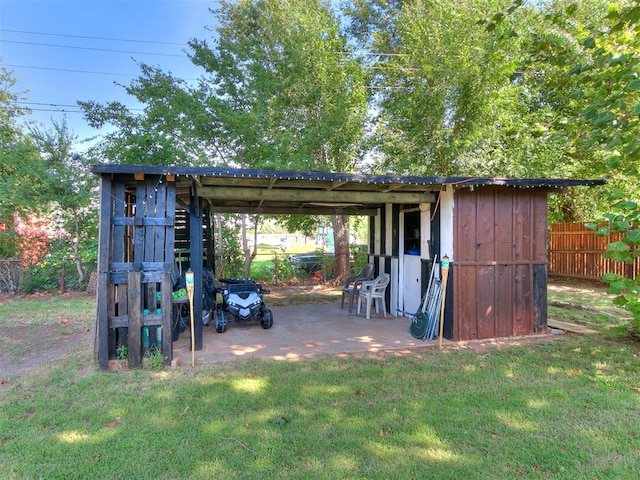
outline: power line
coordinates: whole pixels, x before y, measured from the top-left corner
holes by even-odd
[[[22,65],[8,64],[2,64],[5,66],[15,68],[22,68],[43,70],[58,71],[72,73],[78,73],[93,74],[104,75],[115,76],[136,77],[138,75],[118,73],[106,72],[91,71],[83,70],[67,69],[47,67],[39,67]]]
[[[75,46],[51,44],[44,43],[30,42],[19,41],[9,40],[0,39],[0,42],[7,43],[41,46],[61,48],[76,49],[95,51],[133,54],[144,55],[149,55],[171,57],[187,58],[185,55],[158,53],[147,52],[131,51],[112,49],[89,47]]]
[[[23,34],[38,35],[60,37],[62,37],[102,40],[135,43],[156,44],[178,46],[187,46],[187,44],[171,42],[126,39],[80,35],[62,34],[56,33],[36,32],[19,30],[5,29],[0,29],[0,32],[22,33]]]
[[[141,75],[119,73],[107,72],[93,71],[73,69],[67,69],[48,67],[40,67],[23,65],[9,64],[1,64],[4,66],[14,68],[21,68],[41,70],[57,71],[71,73],[76,73],[91,74],[111,76],[121,76],[133,78],[140,76]],[[182,78],[180,80],[191,81],[195,81],[198,79],[190,78]]]
[[[26,105],[30,110],[39,111],[58,111],[62,112],[66,111],[63,107],[69,107],[78,109],[82,108],[78,105],[74,104],[61,104],[51,103],[37,102],[23,101],[19,101],[15,103]],[[28,106],[30,105],[34,105],[52,107],[56,107],[59,109],[53,110],[38,108],[33,108]],[[140,112],[145,110],[138,108],[131,108],[127,107],[127,111],[138,111]],[[83,113],[85,110],[76,110],[74,111],[70,111],[70,113]]]
[[[70,107],[79,108],[79,106],[75,104],[60,104],[46,103],[36,102],[20,101],[15,102],[19,104],[38,105],[52,106],[59,107]]]
[[[63,113],[74,113],[81,114],[85,113],[84,111],[80,110],[75,110],[55,109],[35,108],[29,108],[30,111],[50,112]]]

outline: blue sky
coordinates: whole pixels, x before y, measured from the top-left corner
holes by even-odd
[[[184,53],[187,41],[193,37],[211,39],[211,33],[204,28],[215,26],[215,17],[208,9],[218,7],[217,0],[0,0],[0,61],[18,80],[15,90],[28,90],[23,106],[30,107],[33,111],[29,118],[39,122],[46,128],[50,128],[52,117],[60,122],[65,114],[70,129],[80,140],[101,133],[88,127],[76,105],[76,100],[119,101],[131,108],[139,107],[133,98],[127,96],[123,88],[113,83],[129,84],[139,72],[137,61],[160,67],[180,78],[195,80],[200,72],[189,61]],[[78,150],[89,145],[80,143]]]

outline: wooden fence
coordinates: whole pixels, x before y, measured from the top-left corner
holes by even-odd
[[[583,223],[556,223],[551,226],[549,244],[549,274],[568,277],[601,280],[604,273],[617,273],[632,278],[640,274],[640,257],[635,259],[633,264],[622,263],[603,258],[603,253],[609,243],[620,240],[623,235],[614,233],[608,236],[599,236],[592,230],[587,229]]]

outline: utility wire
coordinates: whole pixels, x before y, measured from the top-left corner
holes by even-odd
[[[118,73],[105,72],[93,71],[82,70],[70,69],[54,68],[50,67],[39,67],[22,65],[8,64],[3,64],[3,66],[15,68],[22,68],[44,70],[59,71],[64,72],[75,73],[96,74],[101,75],[118,76],[133,77],[137,77],[138,75]]]
[[[131,51],[112,49],[89,47],[62,45],[32,42],[8,40],[0,39],[0,42],[9,43],[30,45],[52,47],[60,48],[77,49],[94,51],[98,51],[120,53],[134,54],[143,55],[149,55],[171,57],[175,57],[186,58],[186,55],[147,52]]]
[[[32,108],[28,105],[34,105],[52,107],[69,107],[78,109],[82,108],[76,104],[64,104],[48,103],[40,102],[22,101],[18,101],[17,104],[26,105],[30,110],[45,111],[65,111],[64,108],[56,110],[50,110],[38,108]],[[143,109],[137,108],[131,108],[127,107],[127,110],[132,111],[143,111]],[[81,113],[85,110],[78,110],[76,111],[72,111],[72,113]]]
[[[41,67],[21,65],[9,64],[1,64],[4,66],[14,68],[21,68],[43,70],[58,71],[62,72],[75,73],[91,74],[113,76],[121,76],[133,78],[139,77],[141,75],[119,73],[107,72],[93,71],[73,69],[67,69],[48,67]],[[191,81],[195,81],[198,79],[188,78],[183,78],[180,80]]]
[[[116,38],[102,37],[81,35],[77,35],[53,33],[38,32],[7,29],[0,29],[0,32],[6,32],[26,34],[35,35],[39,35],[59,37],[89,39],[124,42],[167,45],[178,46],[187,46],[187,44],[170,42],[143,40],[139,40]]]

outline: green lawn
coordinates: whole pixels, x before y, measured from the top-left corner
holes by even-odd
[[[375,478],[499,479],[600,478],[633,479],[640,478],[640,369],[637,346],[586,337],[567,337],[548,343],[481,352],[425,350],[410,356],[327,358],[290,363],[271,361],[240,361],[213,367],[185,368],[172,371],[136,371],[105,374],[88,367],[89,357],[70,357],[54,367],[24,378],[0,399],[0,468],[3,478],[71,478],[312,479]]]
[[[410,355],[363,355],[309,359],[297,362],[246,360],[193,369],[187,366],[172,370],[142,370],[98,373],[89,352],[68,356],[0,388],[0,479],[101,479],[105,478],[166,479],[515,479],[639,479],[640,468],[640,344],[600,337],[568,335],[502,349],[470,350],[465,348],[421,349]],[[48,297],[36,300],[43,312],[28,305],[32,298],[0,303],[0,327],[10,326],[4,316],[55,323],[61,314],[53,309],[57,301],[77,322],[84,322],[92,299],[78,298],[74,307]]]

